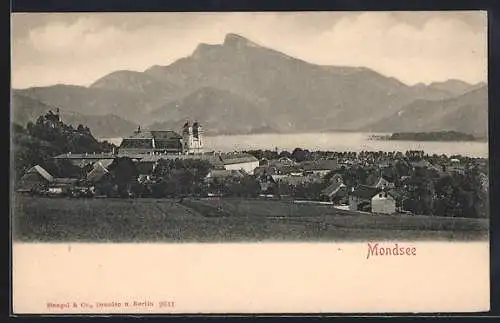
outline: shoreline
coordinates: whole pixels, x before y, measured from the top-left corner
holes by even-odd
[[[368,140],[391,141],[410,142],[433,142],[450,143],[448,142],[461,143],[465,142],[474,143],[488,143],[488,137],[474,137],[474,139],[462,138],[430,138],[425,136],[431,136],[434,134],[431,132],[427,132],[425,133],[395,133],[388,135],[370,135]],[[403,136],[398,138],[393,135],[398,135],[403,134]],[[420,134],[424,134],[424,136],[419,138],[418,135]]]

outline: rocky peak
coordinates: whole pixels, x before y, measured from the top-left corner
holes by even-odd
[[[250,47],[259,47],[259,45],[240,35],[232,33],[228,33],[225,37],[223,45],[225,47],[237,48]]]

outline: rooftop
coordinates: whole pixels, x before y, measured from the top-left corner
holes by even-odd
[[[332,196],[333,195],[337,193],[341,188],[345,188],[346,186],[341,182],[335,182],[333,183],[324,189],[323,189],[321,193],[324,195]]]
[[[50,182],[52,182],[54,179],[55,178],[42,167],[39,165],[35,165],[37,166],[34,166],[27,171],[26,174],[34,173],[38,173],[39,174],[45,179]]]
[[[178,139],[182,139],[182,136],[177,133],[177,132],[169,130],[165,131],[152,131],[150,132],[152,136],[155,140],[167,140]]]
[[[111,153],[65,153],[67,154],[63,154],[53,157],[55,159],[106,159],[113,159],[117,156]]]
[[[258,159],[252,155],[243,153],[224,153],[219,155],[223,163],[227,165],[228,164],[233,164],[251,162],[258,162]]]
[[[381,191],[381,189],[375,187],[363,185],[359,185],[351,194],[351,195],[356,196],[362,198],[371,198],[375,195]]]
[[[229,178],[227,177],[241,178],[245,176],[239,171],[237,170],[213,170],[206,176],[213,178]]]
[[[310,171],[329,170],[334,170],[338,168],[339,168],[339,166],[336,160],[328,160],[324,159],[322,160],[310,161],[302,163],[302,166],[305,171]]]

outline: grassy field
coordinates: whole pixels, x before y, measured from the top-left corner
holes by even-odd
[[[488,238],[489,224],[488,219],[445,218],[421,216],[379,216],[341,210],[325,205],[294,205],[285,201],[231,199],[215,200],[202,200],[186,199],[182,201],[166,199],[75,199],[17,196],[12,200],[13,238],[17,241],[43,241],[118,242],[239,242],[262,241],[352,241],[387,240],[475,240]]]

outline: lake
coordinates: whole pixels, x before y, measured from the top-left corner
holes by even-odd
[[[422,150],[429,154],[462,155],[472,157],[488,157],[488,142],[470,142],[402,141],[373,140],[369,137],[373,135],[388,135],[384,134],[345,132],[339,132],[337,133],[315,133],[293,134],[267,134],[245,135],[223,135],[219,136],[205,137],[205,151],[221,151],[225,152],[258,149],[267,149],[271,150],[275,149],[292,151],[297,147],[310,150],[337,151],[384,151],[389,152],[393,151]],[[121,143],[121,138],[101,138],[101,140],[107,140],[117,145]]]

